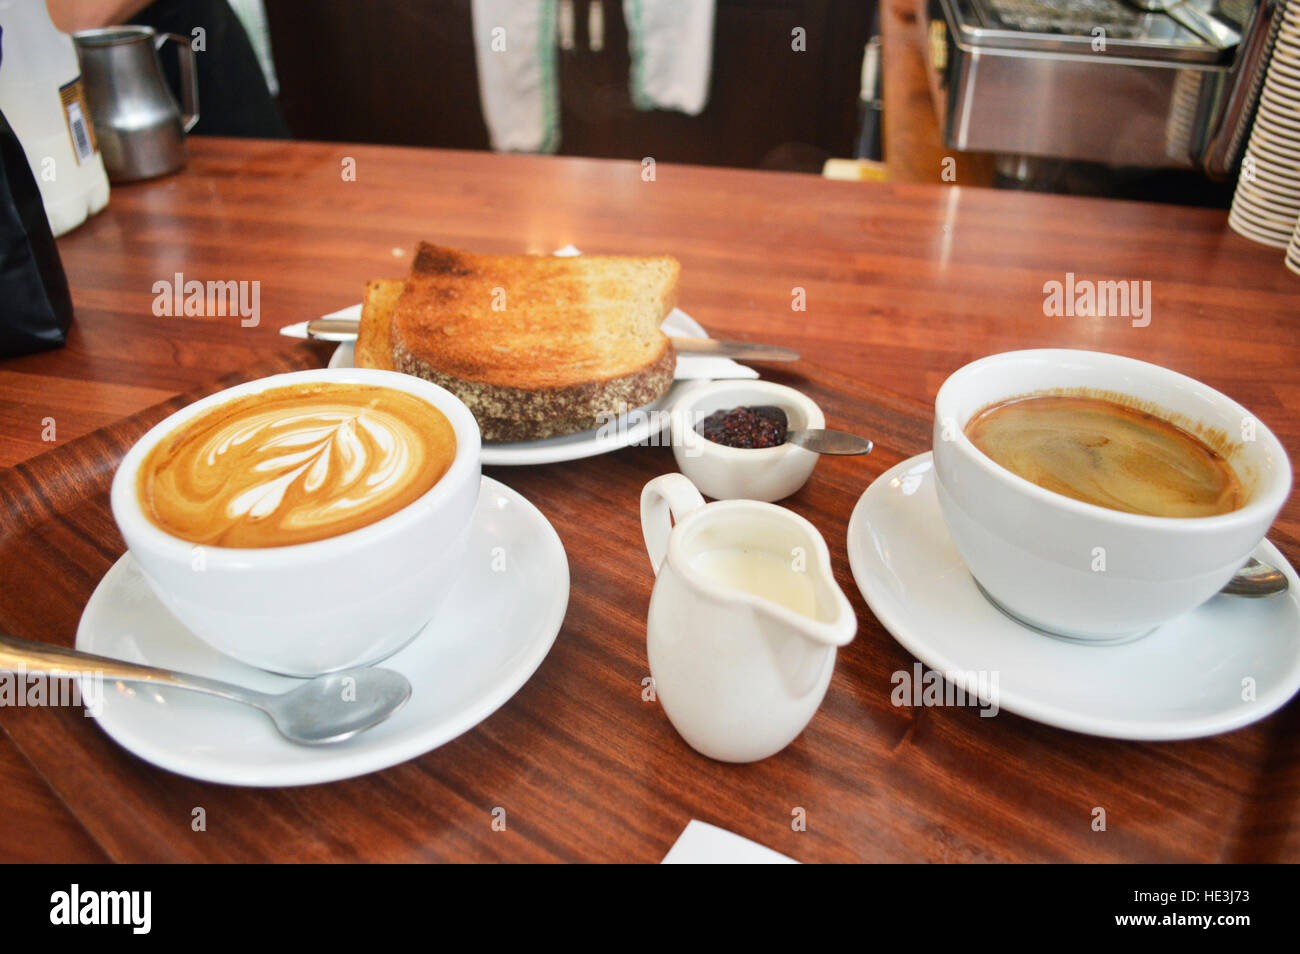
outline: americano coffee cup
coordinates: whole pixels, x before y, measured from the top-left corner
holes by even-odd
[[[1027,350],[989,356],[961,368],[944,382],[936,399],[933,445],[938,497],[951,538],[977,583],[1000,608],[1023,622],[1052,634],[1089,642],[1115,642],[1136,638],[1213,597],[1244,563],[1264,537],[1290,492],[1293,475],[1287,454],[1273,433],[1241,405],[1197,380],[1155,365],[1116,355],[1080,350]],[[1130,398],[1201,439],[1224,457],[1241,481],[1245,504],[1227,513],[1198,517],[1166,517],[1129,513],[1074,499],[1044,488],[995,463],[971,442],[964,429],[974,415],[986,408],[1011,399],[1049,393],[1111,394]]]

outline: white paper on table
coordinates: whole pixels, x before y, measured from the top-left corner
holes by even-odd
[[[713,825],[692,819],[662,861],[663,864],[798,864],[795,860],[752,841]]]

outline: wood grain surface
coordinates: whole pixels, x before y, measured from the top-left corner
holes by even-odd
[[[646,182],[640,164],[324,144],[193,140],[189,169],[169,179],[114,189],[109,209],[60,242],[78,316],[66,349],[0,363],[0,517],[0,632],[71,646],[84,602],[124,547],[107,508],[107,486],[119,457],[148,424],[195,396],[236,380],[323,363],[329,350],[279,337],[276,328],[358,301],[364,280],[402,274],[418,238],[484,251],[546,252],[571,242],[590,252],[674,253],[683,261],[681,305],[715,334],[797,347],[805,360],[763,376],[799,387],[824,407],[829,425],[870,435],[878,448],[868,459],[823,459],[807,486],[786,504],[820,528],[860,621],[858,638],[841,653],[824,705],[803,735],[781,754],[748,767],[718,764],[691,751],[640,689],[647,672],[644,621],[652,583],[635,507],[643,483],[674,466],[669,448],[631,448],[593,460],[487,472],[528,496],[554,524],[569,554],[572,587],[567,619],[551,653],[521,692],[479,727],[429,754],[365,778],[302,788],[251,790],[195,782],[153,767],[116,746],[80,710],[0,708],[0,860],[363,860],[658,861],[691,817],[710,821],[804,861],[1300,860],[1300,706],[1293,704],[1250,728],[1210,739],[1149,745],[1084,737],[1003,713],[983,720],[974,709],[892,707],[890,675],[913,661],[871,616],[849,575],[844,536],[851,508],[873,477],[928,446],[932,396],[949,372],[983,354],[1029,346],[1081,347],[1133,355],[1195,376],[1239,399],[1274,429],[1293,456],[1300,450],[1300,284],[1274,253],[1229,233],[1223,212],[951,187],[827,182],[816,177],[661,165]],[[1152,281],[1152,322],[1141,329],[1122,318],[1054,318],[1043,315],[1043,283],[1065,277]],[[153,284],[180,272],[191,279],[260,281],[260,323],[242,328],[238,319],[155,317]],[[1290,502],[1270,536],[1294,563],[1300,556],[1300,511]],[[206,808],[207,832],[190,830],[191,810]],[[1092,810],[1107,809],[1107,831],[1091,830]],[[341,162],[356,159],[357,181],[341,179]],[[492,829],[494,807],[507,810],[507,830]],[[802,808],[808,830],[792,830],[792,811]],[[791,310],[800,288],[808,309]],[[51,417],[56,440],[41,439]]]

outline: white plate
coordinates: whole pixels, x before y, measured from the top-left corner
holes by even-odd
[[[1283,109],[1293,107],[1300,98],[1300,94],[1286,87],[1282,87],[1270,84],[1266,81],[1261,88],[1261,94],[1267,94],[1268,98],[1274,105]]]
[[[1241,235],[1259,243],[1275,248],[1286,249],[1291,239],[1291,232],[1283,230],[1268,229],[1255,224],[1250,218],[1238,209],[1234,208],[1230,212],[1228,223],[1231,229]]]
[[[658,400],[623,417],[615,425],[602,429],[594,429],[537,441],[483,444],[481,458],[484,465],[509,466],[534,465],[582,459],[606,453],[646,441],[665,430],[668,423],[667,410],[680,396],[697,387],[710,383],[711,379],[704,378],[695,380],[676,380]],[[674,309],[663,322],[661,329],[671,337],[708,338],[708,334],[701,325],[680,309]],[[329,361],[329,368],[354,368],[354,345],[349,341],[339,345]]]
[[[1295,125],[1295,118],[1300,109],[1300,102],[1288,101],[1276,96],[1272,89],[1265,87],[1260,96],[1259,106],[1260,114],[1265,116],[1275,123],[1284,127],[1288,133],[1293,132]]]
[[[1043,723],[1092,735],[1139,740],[1183,739],[1211,735],[1247,725],[1278,709],[1300,689],[1300,579],[1272,543],[1262,542],[1254,556],[1284,570],[1292,584],[1288,593],[1260,600],[1219,596],[1138,640],[1121,646],[1083,646],[1036,633],[1011,620],[982,596],[951,541],[939,508],[930,452],[899,463],[873,482],[857,503],[848,527],[848,552],[854,578],[875,616],[900,644],[931,669],[941,672],[997,672],[999,707]],[[1255,679],[1255,701],[1243,701],[1243,679]]]
[[[1300,168],[1300,148],[1292,141],[1282,139],[1263,127],[1259,127],[1254,130],[1249,145],[1258,158],[1261,150],[1271,153],[1271,158],[1274,164],[1290,173],[1296,173]]]
[[[1300,180],[1300,176],[1296,172],[1297,162],[1286,154],[1277,150],[1281,148],[1294,149],[1294,146],[1278,146],[1284,137],[1272,131],[1271,123],[1261,117],[1262,122],[1257,123],[1248,145],[1258,162],[1262,161],[1258,148],[1262,146],[1271,151],[1271,155],[1265,158],[1277,174],[1293,184]],[[1296,141],[1300,142],[1300,134],[1296,134]]]
[[[1276,214],[1270,214],[1260,208],[1257,201],[1252,200],[1251,196],[1244,193],[1235,196],[1230,211],[1230,217],[1240,217],[1262,230],[1284,234],[1289,238],[1295,226],[1296,217],[1281,218]]]
[[[1255,219],[1239,209],[1230,211],[1229,224],[1233,230],[1252,238],[1259,242],[1278,248],[1286,248],[1293,235],[1293,228],[1279,230],[1261,224]]]
[[[1289,234],[1294,228],[1300,212],[1300,208],[1288,208],[1282,203],[1274,200],[1251,183],[1245,188],[1240,189],[1234,197],[1234,207],[1240,212],[1249,214],[1263,226],[1272,225],[1285,230]]]
[[[1279,138],[1300,142],[1300,128],[1290,128],[1275,119],[1272,111],[1266,112],[1262,110],[1256,116],[1256,127],[1262,131],[1267,131]]]
[[[1238,191],[1258,203],[1262,203],[1267,207],[1276,211],[1280,214],[1286,214],[1294,217],[1300,210],[1300,191],[1288,194],[1286,187],[1277,185],[1270,178],[1257,174],[1252,180],[1239,182]]]
[[[1274,53],[1278,54],[1269,58],[1268,70],[1285,72],[1295,76],[1300,76],[1300,62],[1288,50],[1277,48]]]
[[[1254,169],[1253,178],[1239,178],[1239,186],[1248,186],[1259,180],[1267,180],[1274,188],[1284,192],[1300,195],[1300,174],[1269,158],[1265,155],[1257,152],[1248,146],[1245,155],[1249,157]]]
[[[1271,99],[1267,100],[1261,98],[1258,114],[1258,118],[1264,121],[1280,135],[1293,136],[1300,132],[1300,125],[1296,118],[1296,110],[1292,108],[1285,110],[1273,104]]]
[[[1253,181],[1240,185],[1233,197],[1232,209],[1246,213],[1261,226],[1269,226],[1282,229],[1289,233],[1294,228],[1297,217],[1297,210],[1288,209],[1283,203],[1275,201]]]
[[[1269,239],[1278,248],[1286,248],[1295,232],[1295,222],[1289,225],[1279,226],[1257,216],[1241,205],[1236,205],[1229,213],[1229,225],[1243,229],[1247,229],[1260,240]]]
[[[1292,62],[1300,62],[1300,39],[1296,39],[1296,34],[1290,32],[1284,27],[1279,33],[1274,49],[1272,59],[1280,59]]]
[[[1266,78],[1266,82],[1274,89],[1288,97],[1300,99],[1300,69],[1285,57],[1279,56],[1270,61]]]
[[[489,478],[484,478],[464,573],[437,616],[410,644],[378,665],[403,673],[413,685],[412,699],[388,721],[345,742],[323,747],[298,746],[283,739],[263,713],[241,704],[177,690],[106,685],[98,722],[111,738],[136,755],[168,770],[203,780],[244,786],[287,786],[334,781],[384,769],[434,749],[477,725],[513,696],[532,675],[551,648],[565,615],[569,591],[568,562],[562,543],[548,521],[525,497]],[[193,636],[157,601],[128,552],[104,576],[83,612],[75,644],[79,650],[201,675],[272,692],[288,691],[300,681],[254,669],[221,655]]]

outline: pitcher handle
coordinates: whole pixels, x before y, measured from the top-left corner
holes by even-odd
[[[656,576],[666,556],[669,536],[675,522],[679,522],[690,513],[704,505],[704,499],[693,483],[681,473],[669,473],[656,478],[648,482],[643,489],[640,503],[641,521],[645,545]]]
[[[156,34],[154,42],[156,51],[160,51],[167,42],[171,41],[177,44],[178,64],[180,73],[182,108],[182,126],[185,133],[189,133],[199,119],[198,93],[194,52],[187,37],[172,33]]]

